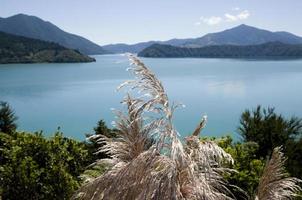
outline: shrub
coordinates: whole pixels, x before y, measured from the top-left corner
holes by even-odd
[[[84,144],[68,138],[64,138],[61,133],[56,133],[51,139],[45,139],[41,133],[29,134],[31,133],[15,133],[13,136],[5,133],[0,133],[0,188],[2,188],[2,199],[14,199],[18,200],[27,199],[69,199],[70,195],[79,187],[79,180],[78,176],[83,172],[87,162],[88,153]]]

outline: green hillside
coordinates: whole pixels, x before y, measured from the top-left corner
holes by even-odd
[[[275,57],[275,58],[279,57],[283,58],[290,57],[288,58],[302,57],[302,45],[296,45],[286,44],[279,42],[270,42],[265,44],[255,45],[248,45],[244,46],[232,45],[218,45],[208,46],[200,48],[193,48],[179,47],[168,45],[155,44],[141,51],[138,55],[142,57],[194,57],[213,58],[248,58]]]
[[[0,31],[0,64],[11,63],[58,63],[81,62],[91,62],[95,61],[95,59],[82,54],[78,51],[66,48],[60,45],[55,43],[38,40],[9,34]]]

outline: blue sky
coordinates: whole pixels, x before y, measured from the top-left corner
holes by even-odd
[[[151,40],[165,40],[173,38],[182,38],[199,37],[207,33],[220,31],[243,23],[249,25],[274,31],[284,30],[302,36],[302,0],[147,0],[57,0],[0,0],[0,17],[6,17],[20,13],[34,15],[51,22],[68,32],[81,35],[101,45],[105,44],[122,42],[125,43],[133,43]]]

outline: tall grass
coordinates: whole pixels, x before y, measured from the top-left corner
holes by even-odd
[[[174,111],[182,105],[171,103],[161,82],[156,78],[155,74],[151,71],[137,58],[130,55],[131,66],[129,69],[133,74],[136,79],[123,83],[118,89],[126,87],[128,92],[122,103],[125,104],[127,112],[115,111],[117,119],[115,123],[118,133],[117,139],[107,138],[101,135],[97,141],[104,144],[97,152],[106,152],[111,155],[111,159],[104,159],[97,162],[109,164],[112,167],[101,176],[92,180],[81,187],[73,197],[73,199],[130,199],[200,199],[209,200],[236,199],[229,190],[230,185],[223,178],[226,173],[233,173],[234,170],[224,167],[226,162],[233,163],[232,157],[221,148],[214,141],[199,141],[199,135],[201,131],[205,126],[207,120],[206,115],[202,118],[194,132],[183,141],[180,140],[179,135],[173,124],[173,119]],[[259,193],[265,193],[262,185],[266,183],[264,178],[260,184],[257,196],[260,200],[264,198]],[[297,183],[296,179],[292,183]]]
[[[288,175],[285,171],[284,166],[286,160],[281,150],[281,147],[276,147],[273,151],[271,158],[267,163],[264,170],[263,174],[260,180],[256,195],[256,200],[263,200],[286,199],[292,199],[296,197],[298,193],[302,191],[301,187],[299,185],[302,181],[299,179],[292,177],[288,177]]]

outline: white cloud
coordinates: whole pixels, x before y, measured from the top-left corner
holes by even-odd
[[[238,19],[242,19],[240,20],[247,19],[250,15],[250,14],[248,10],[245,10],[243,11],[237,15]]]
[[[220,23],[220,21],[221,23],[223,19],[221,17],[215,16],[213,16],[208,18],[202,17],[200,18],[202,22],[203,22],[209,25],[216,25]]]
[[[239,19],[237,17],[228,13],[225,14],[226,21],[230,21],[229,22],[233,21],[237,21]]]
[[[223,17],[217,16],[206,17],[202,17],[199,19],[201,20],[194,23],[196,26],[200,26],[203,22],[204,23],[211,26],[221,24],[219,23],[226,22],[234,22],[247,19],[250,15],[250,12],[247,10],[243,10],[241,12],[237,12],[237,14],[235,14],[225,13]],[[236,11],[242,10],[239,7],[237,7],[232,9],[233,11],[237,10]]]
[[[247,19],[250,15],[249,11],[247,10],[245,10],[236,15],[231,15],[233,14],[226,13],[225,16],[226,21],[231,22],[242,20]]]

